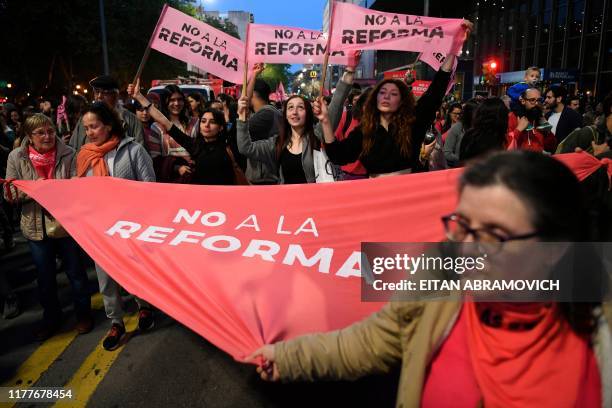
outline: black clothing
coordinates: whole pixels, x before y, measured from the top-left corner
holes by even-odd
[[[207,142],[199,134],[195,139],[185,134],[173,124],[168,133],[173,139],[188,151],[195,163],[191,184],[214,185],[235,185],[235,177],[232,162],[226,151],[227,145],[225,139],[221,137],[216,140],[211,142]]]
[[[302,164],[302,153],[296,154],[292,153],[285,147],[281,153],[280,161],[280,165],[283,170],[284,184],[306,184],[307,180],[305,174]]]
[[[565,106],[559,118],[556,128],[555,136],[557,140],[557,143],[561,143],[568,135],[576,129],[583,127],[583,119],[581,115],[577,112],[569,107]],[[547,119],[551,116],[553,112],[549,112],[546,117]]]
[[[370,151],[367,155],[361,155],[363,142],[363,136],[360,126],[352,131],[347,138],[341,141],[337,140],[330,144],[325,144],[326,152],[329,158],[334,164],[341,165],[349,164],[359,159],[370,174],[384,174],[411,168],[416,169],[419,165],[419,152],[427,131],[435,118],[436,111],[442,103],[450,78],[450,73],[439,70],[429,88],[418,101],[415,110],[416,120],[412,126],[411,145],[411,151],[409,156],[403,156],[400,152],[400,146],[396,143],[392,126],[388,131],[379,125],[374,133],[374,142]]]

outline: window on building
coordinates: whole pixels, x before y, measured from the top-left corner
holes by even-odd
[[[581,38],[576,38],[568,40],[567,55],[567,67],[571,68],[575,68],[579,66],[580,39]]]
[[[588,5],[588,15],[586,19],[587,25],[587,34],[593,33],[597,33],[601,31],[603,22],[603,9],[604,1],[591,1]]]
[[[561,68],[562,64],[563,42],[555,42],[553,44],[551,60],[550,68]]]
[[[559,5],[557,9],[556,21],[555,28],[555,32],[554,37],[555,41],[563,40],[565,35],[566,26],[567,12],[567,4]]]
[[[606,36],[604,44],[603,67],[603,71],[612,71],[612,30],[606,32]],[[612,90],[612,85],[605,89],[609,89]]]
[[[552,10],[548,9],[543,11],[542,16],[542,23],[540,29],[540,44],[548,43],[549,39],[549,36],[551,28]]]
[[[524,66],[526,67],[535,65],[534,62],[534,47],[528,47],[526,50],[525,61]]]
[[[609,93],[612,88],[612,72],[607,72],[609,73],[602,73],[599,78],[598,91],[600,93],[598,97],[602,99]]]
[[[517,49],[514,54],[514,64],[512,69],[513,71],[517,71],[522,69],[522,51],[521,49]]]
[[[569,19],[569,37],[576,37],[581,35],[583,29],[584,15],[584,10],[585,4],[584,0],[578,0],[573,3],[571,9],[571,13]]]
[[[595,72],[597,67],[598,54],[599,40],[599,35],[592,35],[586,36],[585,40],[584,55],[582,71],[585,72]]]
[[[543,67],[547,66],[547,62],[548,46],[547,44],[541,44],[538,48],[538,58],[536,64],[538,66]]]

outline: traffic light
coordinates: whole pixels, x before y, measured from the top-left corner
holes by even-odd
[[[496,60],[492,59],[486,61],[482,63],[482,69],[483,83],[489,86],[493,86],[497,84],[497,78],[496,76],[498,68],[498,64]]]

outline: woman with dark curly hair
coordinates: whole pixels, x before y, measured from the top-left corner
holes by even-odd
[[[416,104],[414,96],[405,83],[395,79],[385,79],[375,87],[365,103],[360,127],[351,132],[347,138],[341,141],[337,141],[331,128],[325,106],[322,106],[321,115],[317,115],[323,126],[325,137],[325,148],[330,160],[335,164],[340,165],[351,163],[359,159],[371,177],[390,173],[399,174],[408,173],[420,167],[419,154],[427,130],[435,118],[436,111],[441,104],[450,80],[451,72],[455,59],[455,55],[448,55],[427,91]],[[471,29],[472,23],[465,21],[464,26],[467,35]]]
[[[459,159],[461,163],[465,161],[495,150],[505,150],[507,143],[508,121],[508,110],[503,101],[499,98],[486,98],[475,110],[472,122],[472,127],[466,130],[459,147]]]

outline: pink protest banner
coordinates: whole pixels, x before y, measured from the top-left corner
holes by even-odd
[[[319,64],[323,63],[325,51],[327,46],[327,36],[320,31],[299,28],[258,24],[250,24],[248,40],[248,60],[252,63],[292,63]],[[341,65],[347,65],[349,61],[348,54],[343,50],[330,51],[329,63]]]
[[[360,242],[427,242],[441,240],[445,234],[439,217],[452,211],[456,198],[456,182],[460,169],[350,182],[275,186],[204,186],[137,182],[109,177],[91,177],[66,180],[14,181],[13,184],[38,202],[52,214],[91,257],[129,292],[149,302],[238,359],[242,359],[262,345],[302,334],[342,328],[378,310],[383,304],[361,301]]]
[[[243,83],[242,74],[244,70],[244,61],[245,47],[243,42],[229,35],[175,9],[168,6],[154,33],[151,48],[180,60],[187,62],[228,81],[238,84]]]
[[[463,43],[464,32],[461,19],[448,19],[381,12],[357,6],[352,4],[336,2],[334,6],[333,23],[334,29],[332,33],[330,47],[331,51],[338,50],[365,50],[369,49],[410,51],[423,53],[420,59],[437,70],[442,64],[447,54],[458,55]]]

